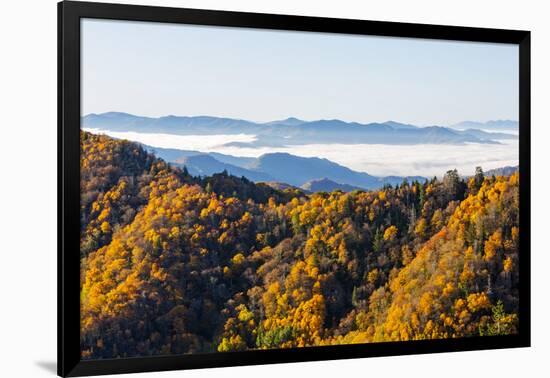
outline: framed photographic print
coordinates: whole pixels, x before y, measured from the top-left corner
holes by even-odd
[[[58,374],[73,376],[486,349],[530,346],[530,33],[521,31],[81,2],[60,2],[59,10],[59,275]]]

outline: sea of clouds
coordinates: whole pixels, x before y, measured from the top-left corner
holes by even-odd
[[[225,144],[233,142],[251,142],[256,139],[255,135],[246,134],[226,135],[183,135],[128,132],[115,132],[107,130],[85,129],[94,133],[102,133],[115,138],[131,140],[155,147],[206,152],[217,152],[235,156],[258,157],[265,153],[284,152],[303,157],[318,157],[327,159],[354,170],[380,176],[396,175],[403,176],[419,175],[426,177],[441,176],[448,170],[456,168],[463,175],[472,175],[478,165],[485,170],[517,165],[519,160],[519,146],[517,140],[503,140],[498,144],[481,144],[471,143],[460,145],[443,145],[425,144],[421,145],[345,144],[318,144],[296,145],[275,148],[267,147],[255,148],[228,146]]]

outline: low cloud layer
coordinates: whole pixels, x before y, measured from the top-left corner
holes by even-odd
[[[456,168],[463,175],[473,175],[476,166],[480,166],[485,170],[507,166],[514,166],[518,164],[519,156],[518,140],[500,141],[501,144],[427,145],[395,145],[365,144],[355,145],[333,144],[317,144],[290,146],[283,148],[242,148],[224,145],[231,142],[250,142],[255,140],[255,136],[246,134],[230,135],[193,135],[187,136],[168,134],[150,134],[130,132],[113,132],[106,130],[88,130],[97,133],[103,133],[116,138],[131,140],[156,147],[207,152],[218,152],[235,156],[257,157],[265,153],[278,152],[286,152],[297,156],[325,158],[352,169],[379,176],[397,175],[402,176],[420,175],[425,177],[440,176],[450,169]]]

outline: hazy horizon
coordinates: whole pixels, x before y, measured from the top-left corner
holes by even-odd
[[[214,116],[207,114],[180,114],[174,112],[157,116],[151,116],[115,110],[109,110],[101,113],[93,112],[83,114],[82,117],[93,115],[100,115],[110,113],[126,114],[139,117],[156,118],[171,117],[169,116],[178,117],[215,117],[231,119],[248,121],[260,124],[291,119],[292,118],[307,122],[312,122],[322,120],[335,120],[333,119],[325,119],[321,118],[315,119],[306,119],[292,115],[287,116],[282,118],[269,120],[261,122],[240,117],[231,117],[222,115],[218,116]],[[446,127],[455,125],[462,122],[472,122],[485,123],[495,121],[499,122],[502,121],[510,121],[519,123],[518,119],[511,119],[492,118],[482,121],[475,119],[465,119],[452,124],[443,125],[431,124],[418,125],[407,121],[397,121],[393,119],[388,119],[384,121],[375,121],[359,122],[352,120],[348,120],[338,119],[350,123],[356,122],[362,124],[377,123],[385,123],[394,122],[411,125],[419,127],[441,126]],[[511,132],[511,130],[501,130],[504,132]]]

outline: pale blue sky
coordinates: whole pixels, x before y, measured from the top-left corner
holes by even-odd
[[[147,116],[180,115],[207,115],[246,119],[261,122],[285,118],[292,116],[307,120],[338,119],[365,123],[391,120],[422,125],[447,125],[466,120],[518,119],[518,49],[516,45],[441,41],[395,38],[179,25],[156,23],[97,20],[82,20],[82,114],[118,111]]]

